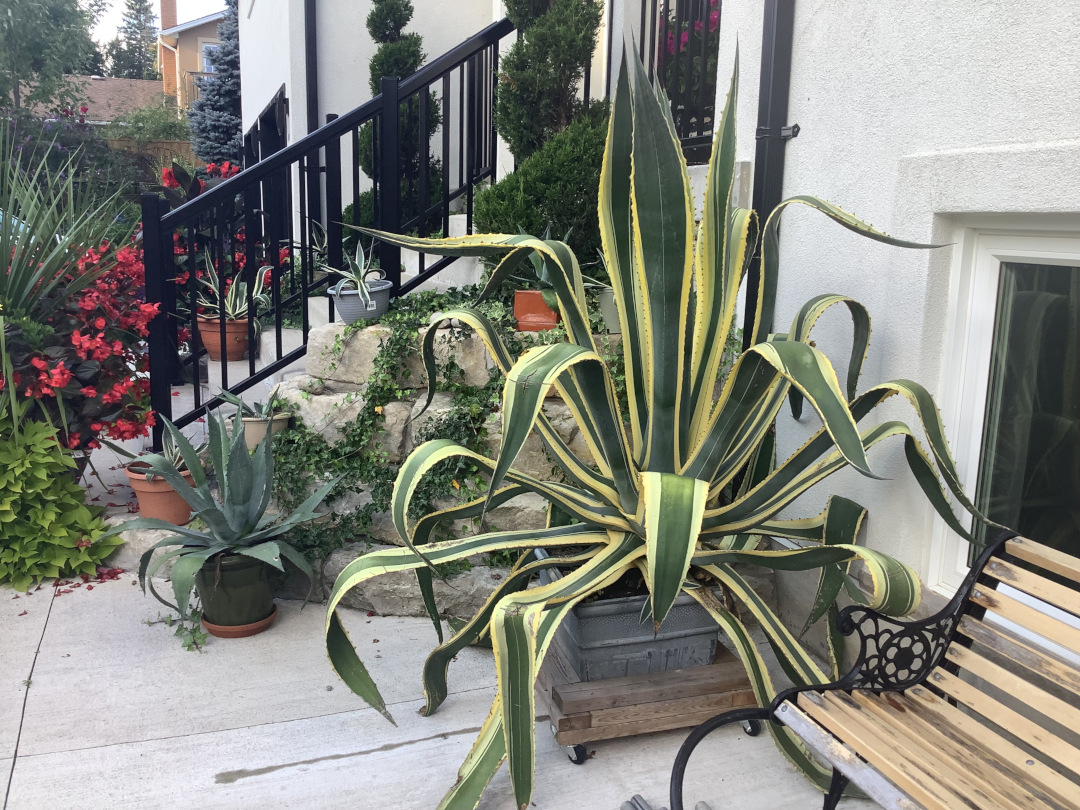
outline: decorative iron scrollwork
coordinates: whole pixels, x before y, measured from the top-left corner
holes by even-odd
[[[856,634],[860,643],[859,654],[851,671],[841,682],[845,689],[895,690],[903,689],[921,682],[940,661],[952,639],[958,620],[956,613],[917,622],[902,622],[860,606],[852,606],[841,612],[839,628],[844,635]]]

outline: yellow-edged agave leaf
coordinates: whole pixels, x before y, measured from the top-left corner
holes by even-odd
[[[823,514],[822,541],[826,546],[855,545],[859,531],[867,513],[866,509],[856,502],[837,496],[831,496]],[[802,629],[803,634],[836,604],[836,599],[847,580],[849,565],[827,565],[822,567],[815,597]]]
[[[336,613],[331,611],[328,616],[326,631],[326,641],[327,651],[333,667],[341,679],[370,706],[374,708],[396,727],[396,722],[386,707],[385,701],[363,663],[356,653],[355,648]]]
[[[940,246],[896,239],[880,231],[836,206],[813,196],[801,195],[783,200],[770,213],[763,227],[761,250],[761,267],[752,343],[761,343],[772,330],[779,263],[779,237],[778,232],[780,217],[786,207],[793,204],[806,205],[824,214],[844,227],[861,235],[889,245],[914,249],[932,249]]]
[[[649,353],[634,349],[645,344],[644,332],[641,279],[637,272],[632,241],[631,185],[633,129],[629,77],[624,56],[616,84],[616,90],[609,118],[608,132],[601,172],[598,207],[600,231],[606,266],[616,299],[625,303],[618,308],[622,336],[621,352],[624,359],[629,416],[636,463],[641,465],[648,414],[647,386]]]
[[[835,304],[844,303],[848,308],[853,322],[853,340],[847,375],[846,393],[849,401],[856,397],[859,379],[868,349],[871,333],[871,322],[868,310],[860,303],[846,296],[831,294],[825,294],[813,298],[801,307],[794,320],[788,335],[789,340],[807,342],[811,331],[822,314]],[[801,417],[802,396],[798,391],[792,391],[790,395],[792,414],[797,420]]]
[[[681,397],[689,396],[687,342],[688,308],[693,278],[693,211],[689,177],[679,142],[667,124],[663,106],[654,93],[640,61],[633,61],[630,87],[633,95],[632,195],[631,202],[634,258],[642,294],[643,336],[650,365],[646,382],[649,424],[642,467],[657,472],[677,472],[681,438],[678,421]]]
[[[520,593],[506,596],[496,604],[491,621],[491,631],[509,768],[517,806],[525,810],[531,799],[535,762],[535,671],[538,664],[538,639],[542,614],[549,604],[580,598],[613,582],[621,576],[645,550],[639,538],[628,536],[621,541],[604,547],[583,566],[548,584]]]
[[[439,803],[437,810],[475,810],[483,793],[505,758],[506,754],[500,706],[496,700],[481,728],[480,733],[458,773],[458,778],[455,784]]]
[[[865,475],[876,477],[870,470],[854,418],[848,408],[831,364],[823,353],[804,343],[786,341],[755,345],[747,351],[759,354],[789,381],[807,400],[818,413],[837,447],[850,464]]]
[[[707,482],[668,473],[644,472],[640,475],[647,555],[647,577],[654,625],[657,631],[682,588],[697,541],[705,508],[708,488]]]

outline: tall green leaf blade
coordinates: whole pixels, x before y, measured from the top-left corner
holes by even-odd
[[[354,693],[363,698],[368,705],[375,709],[396,727],[396,722],[386,707],[385,701],[367,670],[357,654],[355,648],[335,611],[331,611],[328,616],[326,635],[326,643],[328,655],[335,671]]]
[[[667,473],[643,472],[641,476],[647,558],[647,575],[654,626],[658,630],[679,593],[686,577],[691,557],[695,550],[707,499],[708,482]]]

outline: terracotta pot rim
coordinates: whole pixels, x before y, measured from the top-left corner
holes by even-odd
[[[241,417],[241,422],[270,422],[279,421],[290,418],[293,414],[289,412],[284,412],[282,413],[278,413],[271,416],[263,417]]]
[[[125,465],[124,469],[129,478],[145,481],[145,473],[133,472],[133,469],[150,469],[149,465],[144,461],[135,460]],[[184,478],[193,480],[193,476],[190,470],[186,469],[179,472]],[[151,479],[151,482],[164,480],[163,476],[154,473]]]
[[[273,609],[267,617],[253,623],[242,625],[217,625],[209,622],[203,617],[202,624],[208,633],[219,638],[242,638],[257,634],[267,629],[272,625],[278,614],[278,609],[275,603]]]

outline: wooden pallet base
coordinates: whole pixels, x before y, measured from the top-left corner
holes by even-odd
[[[741,662],[721,645],[712,665],[581,683],[561,648],[554,644],[549,648],[537,680],[538,701],[547,709],[556,740],[561,746],[694,726],[727,709],[756,705],[756,699]]]

